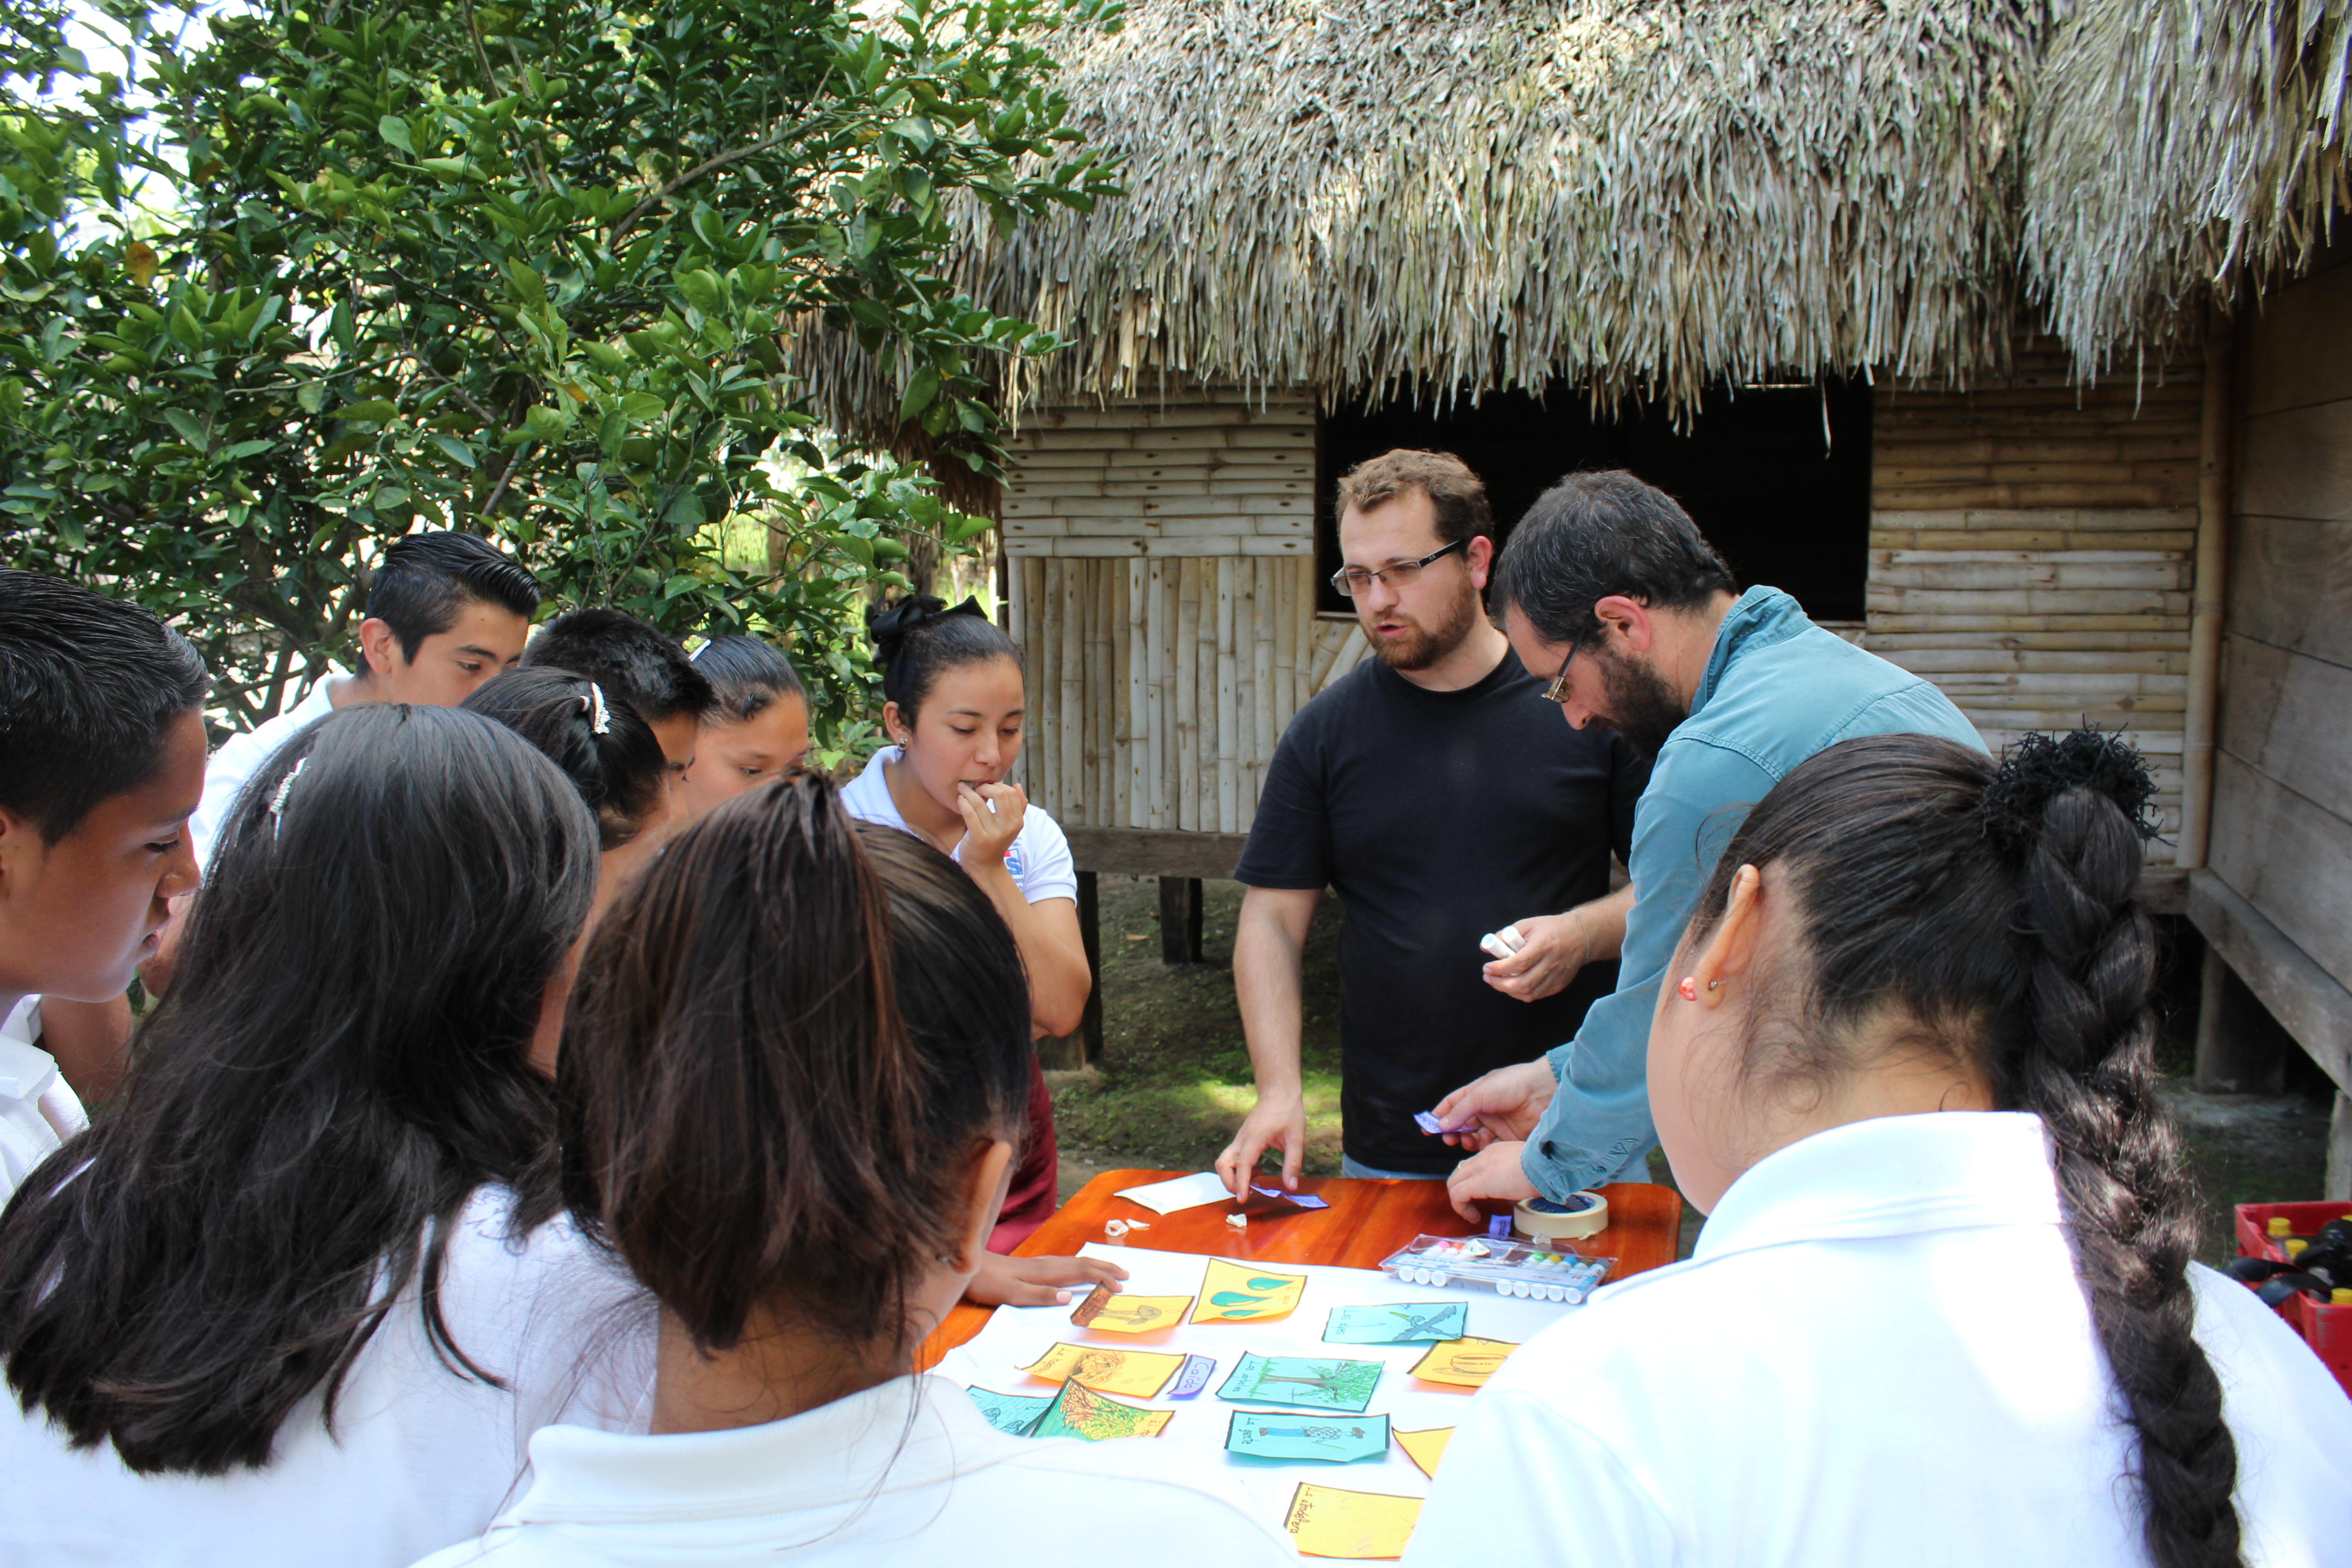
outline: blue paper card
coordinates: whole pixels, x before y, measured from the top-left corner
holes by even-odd
[[[1287,1461],[1305,1460],[1346,1463],[1384,1454],[1390,1442],[1388,1415],[1326,1415],[1237,1411],[1233,1415],[1225,1446],[1228,1452],[1254,1458]]]
[[[1191,1399],[1202,1393],[1214,1373],[1217,1363],[1213,1358],[1194,1354],[1187,1356],[1171,1385],[1164,1394],[1169,1399]]]
[[[1254,1185],[1252,1191],[1263,1196],[1292,1204],[1303,1209],[1319,1210],[1329,1207],[1328,1201],[1310,1194],[1286,1192],[1279,1188]]]
[[[991,1425],[1011,1435],[1024,1436],[1053,1402],[1053,1395],[1031,1396],[987,1390],[974,1385],[967,1391]]]
[[[1454,1301],[1336,1307],[1330,1311],[1322,1338],[1327,1342],[1356,1344],[1398,1344],[1442,1342],[1466,1337],[1468,1303]]]
[[[1385,1365],[1381,1362],[1312,1358],[1266,1357],[1244,1352],[1233,1373],[1217,1392],[1216,1398],[1232,1403],[1262,1404],[1361,1413],[1367,1408]]]

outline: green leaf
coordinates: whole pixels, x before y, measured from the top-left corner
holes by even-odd
[[[931,405],[937,396],[940,383],[940,373],[934,366],[920,367],[910,380],[902,396],[898,417],[902,423],[914,418]]]
[[[411,142],[409,126],[406,121],[395,116],[386,115],[378,121],[379,135],[386,142],[413,156],[415,151]]]
[[[199,421],[184,410],[177,408],[165,408],[163,412],[165,419],[188,445],[201,450],[209,445],[209,434]]]
[[[352,421],[382,423],[389,421],[397,416],[397,405],[389,400],[371,399],[347,405],[336,410],[333,417]]]

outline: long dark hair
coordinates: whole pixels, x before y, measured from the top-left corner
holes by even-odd
[[[404,1289],[418,1281],[428,1335],[456,1372],[487,1378],[450,1340],[436,1299],[448,1227],[474,1189],[496,1182],[515,1189],[517,1233],[555,1209],[552,1096],[527,1058],[543,990],[583,924],[596,883],[596,832],[575,791],[551,763],[511,732],[470,713],[390,705],[346,708],[298,732],[244,790],[187,931],[177,982],[144,1027],[130,1084],[108,1113],[32,1173],[0,1220],[0,1355],[24,1409],[44,1408],[78,1447],[110,1441],[132,1470],[213,1475],[268,1463],[278,1427],[319,1390],[331,1427],[341,1382]]]
[[[596,817],[602,849],[620,848],[635,837],[659,801],[667,784],[667,760],[653,730],[626,700],[578,674],[551,666],[506,670],[468,694],[460,705],[513,731],[561,767]]]
[[[1822,1082],[1848,1069],[1843,1046],[1880,1008],[1899,1008],[1933,1044],[1984,1070],[2002,1108],[2037,1113],[2049,1131],[2080,1279],[2137,1437],[2147,1545],[2159,1568],[2214,1568],[2241,1562],[2234,1444],[2221,1413],[2221,1384],[2196,1339],[2189,1266],[2197,1238],[2192,1199],[2173,1124],[2156,1095],[2153,927],[2136,898],[2151,784],[2138,757],[2114,736],[2082,731],[2057,740],[2033,735],[2000,764],[1948,740],[1885,734],[1844,742],[1805,761],[1764,797],[1728,846],[1691,921],[1694,942],[1721,919],[1738,866],[1782,864],[1802,923],[1805,974],[1770,978],[1784,1006],[1752,1030],[1746,1066],[1751,1079]]]
[[[978,890],[948,861],[920,887],[863,844],[828,784],[799,773],[737,796],[683,831],[634,880],[592,937],[568,1007],[558,1068],[566,1198],[582,1226],[607,1241],[707,1352],[736,1346],[754,1309],[776,1303],[845,1341],[906,1350],[917,1333],[906,1300],[931,1258],[957,1244],[950,1208],[970,1139],[1019,1127],[1029,1009],[1012,936]]]

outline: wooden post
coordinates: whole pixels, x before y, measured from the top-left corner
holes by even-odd
[[[1150,826],[1150,646],[1148,621],[1150,578],[1147,561],[1139,555],[1125,563],[1126,660],[1123,686],[1126,708],[1121,725],[1126,765],[1121,795],[1120,825],[1133,826]]]
[[[1311,555],[1297,561],[1294,590],[1297,595],[1297,644],[1293,711],[1304,707],[1314,694],[1313,676],[1318,626],[1317,616],[1317,563]]]
[[[1174,720],[1169,660],[1171,598],[1165,558],[1154,556],[1147,562],[1145,635],[1146,649],[1146,763],[1150,782],[1145,823],[1151,829],[1171,828],[1173,737],[1171,731]]]
[[[1055,561],[1062,573],[1060,598],[1063,629],[1059,656],[1059,699],[1056,710],[1057,808],[1053,813],[1065,822],[1085,823],[1084,679],[1085,637],[1085,558]]]
[[[1170,964],[1202,963],[1202,886],[1201,879],[1177,877],[1159,878],[1160,930],[1163,963]]]
[[[1097,874],[1090,871],[1077,872],[1077,911],[1091,986],[1082,1017],[1080,1036],[1084,1043],[1084,1061],[1089,1063],[1100,1059],[1105,1048],[1102,998],[1102,973]]]
[[[1174,679],[1177,762],[1176,826],[1183,831],[1201,831],[1199,658],[1202,560],[1188,556],[1180,559],[1174,640],[1170,652]]]
[[[2229,457],[2234,327],[2217,304],[2209,305],[2200,442],[2199,496],[2187,700],[2183,737],[2181,819],[2175,861],[2186,868],[2204,866],[2210,836],[2220,667],[2225,625],[2229,521]]]
[[[1275,679],[1273,684],[1274,732],[1277,742],[1296,709],[1296,627],[1297,596],[1292,587],[1297,562],[1280,558],[1270,561],[1268,567],[1275,601]],[[1269,749],[1265,759],[1270,765],[1272,752]]]
[[[1117,747],[1118,702],[1120,699],[1124,639],[1118,630],[1118,590],[1123,586],[1124,574],[1116,560],[1097,560],[1090,563],[1094,635],[1087,668],[1088,710],[1092,761],[1087,821],[1105,826],[1121,825],[1118,810],[1123,783]]]
[[[1239,715],[1238,669],[1236,657],[1238,578],[1239,557],[1228,555],[1216,558],[1215,689],[1216,699],[1216,803],[1218,832],[1240,831]]]
[[[2287,1053],[2299,1047],[2212,946],[2203,953],[2200,994],[2195,1042],[2195,1086],[2204,1092],[2276,1094],[2282,1090]]]
[[[1033,679],[1030,699],[1036,710],[1030,731],[1040,752],[1033,773],[1032,795],[1053,815],[1061,816],[1060,725],[1061,689],[1065,603],[1062,578],[1067,563],[1056,557],[1044,560],[1041,590],[1043,633],[1042,656]]]
[[[1253,819],[1279,727],[1276,712],[1276,637],[1278,559],[1262,556],[1254,562],[1255,587],[1252,602],[1252,654],[1254,702],[1251,710],[1251,755],[1245,813],[1239,826],[1245,830]]]

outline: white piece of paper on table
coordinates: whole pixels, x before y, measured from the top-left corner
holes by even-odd
[[[1132,1201],[1162,1215],[1213,1203],[1231,1201],[1231,1192],[1214,1172],[1205,1172],[1174,1179],[1123,1190],[1114,1195]]]

